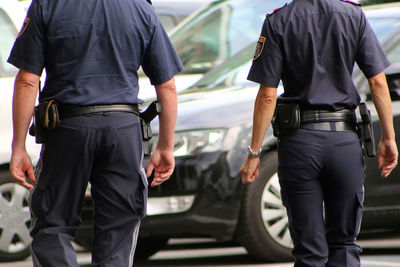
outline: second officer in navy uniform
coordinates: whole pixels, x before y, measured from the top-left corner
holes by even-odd
[[[142,163],[143,155],[142,133],[138,107],[143,101],[138,98],[138,70],[140,65],[155,87],[158,100],[162,107],[158,143],[150,158],[147,170],[147,177],[154,171],[153,187],[170,178],[174,168],[173,146],[177,107],[177,101],[174,75],[182,70],[182,65],[152,6],[144,0],[33,0],[22,28],[16,40],[8,61],[20,69],[16,78],[13,101],[13,122],[14,130],[10,171],[16,181],[32,191],[30,205],[32,216],[31,234],[32,238],[32,258],[34,266],[53,267],[79,267],[71,241],[81,222],[80,213],[88,183],[91,183],[91,193],[94,203],[94,237],[92,251],[92,267],[132,267],[140,222],[146,212],[147,187],[148,183]],[[43,145],[40,159],[34,175],[32,164],[25,148],[25,141],[39,86],[39,78],[44,68],[46,72],[46,79],[35,114],[35,134]]]
[[[279,138],[278,153],[278,172],[283,203],[287,210],[290,231],[294,244],[295,267],[306,266],[320,267],[324,266],[351,267],[360,266],[359,252],[360,248],[355,241],[359,230],[362,212],[364,172],[365,163],[359,137],[356,132],[355,109],[360,105],[360,97],[352,81],[353,68],[356,61],[368,80],[381,126],[381,138],[378,147],[378,160],[383,177],[387,177],[396,165],[398,155],[393,124],[391,105],[387,83],[383,71],[389,64],[376,37],[359,5],[350,1],[338,0],[296,0],[267,16],[259,39],[248,79],[261,84],[255,103],[252,139],[249,149],[249,155],[241,169],[243,183],[250,183],[258,177],[259,157],[263,138],[270,123],[273,118],[274,131]],[[277,98],[277,87],[281,79],[283,83],[284,93]]]

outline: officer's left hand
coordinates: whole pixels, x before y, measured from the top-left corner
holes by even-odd
[[[260,159],[257,157],[252,157],[254,158],[248,157],[242,166],[241,169],[242,183],[245,184],[252,183],[259,175],[259,169]]]
[[[148,178],[151,175],[154,169],[154,177],[150,187],[153,187],[159,185],[165,181],[169,179],[173,172],[175,165],[174,157],[173,155],[173,151],[167,151],[156,148],[152,153],[147,167],[146,174]]]

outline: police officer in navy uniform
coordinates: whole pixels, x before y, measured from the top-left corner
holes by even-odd
[[[355,242],[360,226],[363,196],[364,169],[365,165],[359,137],[355,131],[354,111],[360,103],[360,97],[351,79],[355,61],[368,80],[381,126],[381,137],[378,149],[378,160],[383,177],[387,177],[397,163],[398,154],[395,139],[390,98],[385,76],[382,72],[389,64],[375,35],[358,4],[342,0],[296,0],[268,15],[264,22],[248,79],[261,84],[255,103],[252,139],[249,149],[249,155],[241,169],[243,183],[251,183],[258,175],[259,159],[263,138],[274,115],[275,107],[296,107],[300,112],[300,126],[288,134],[279,137],[278,150],[278,172],[283,203],[287,210],[290,231],[294,244],[293,254],[295,258],[295,266],[353,266],[360,266],[359,252],[360,248]],[[277,98],[277,87],[281,79],[283,83],[284,93]]]
[[[177,105],[174,75],[182,70],[182,65],[152,6],[144,0],[67,0],[33,0],[22,28],[15,42],[8,61],[20,69],[16,77],[13,101],[13,125],[14,129],[10,170],[15,180],[28,189],[32,189],[30,206],[32,215],[31,235],[32,239],[32,255],[34,266],[57,267],[78,265],[74,249],[70,243],[81,222],[80,213],[88,183],[91,183],[91,195],[94,201],[94,236],[92,252],[92,266],[128,267],[132,266],[140,222],[145,214],[148,181],[146,176],[154,172],[153,186],[157,186],[170,177],[174,168],[173,150]],[[155,87],[158,100],[162,107],[159,120],[160,126],[158,143],[149,160],[147,171],[142,167],[143,155],[142,133],[138,113],[138,105],[143,102],[138,96],[138,70],[140,65]],[[46,80],[39,97],[39,104],[47,103],[45,121],[53,119],[58,114],[59,118],[50,130],[46,129],[40,160],[34,174],[31,161],[25,149],[25,141],[39,87],[39,78],[46,69]]]

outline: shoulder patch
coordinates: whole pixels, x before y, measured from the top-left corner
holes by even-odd
[[[361,6],[361,4],[357,2],[349,0],[339,0],[343,2],[349,3],[356,6]]]
[[[27,17],[26,17],[20,31],[19,32],[17,36],[18,39],[26,30],[30,22],[30,19]]]
[[[267,14],[267,17],[273,15],[274,14],[283,8],[287,6],[287,3],[284,3],[286,4],[281,7],[275,9],[271,12]]]
[[[255,53],[253,57],[253,60],[255,60],[262,54],[264,47],[266,39],[266,37],[260,36],[258,41],[256,47]]]

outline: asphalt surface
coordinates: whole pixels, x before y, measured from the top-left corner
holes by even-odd
[[[293,266],[293,262],[281,263],[265,263],[254,260],[248,256],[244,248],[229,244],[216,243],[212,240],[208,239],[171,239],[167,247],[157,253],[148,260],[144,261],[137,261],[134,267],[143,267],[147,266],[162,267],[245,267],[251,266],[280,267],[288,267]],[[362,247],[364,251],[362,255],[362,267],[400,267],[400,239],[386,239],[384,240],[360,241],[359,243]],[[90,267],[90,253],[77,248],[78,261],[81,267]],[[4,263],[0,263],[0,267],[32,267],[31,259],[27,258],[25,261]]]

